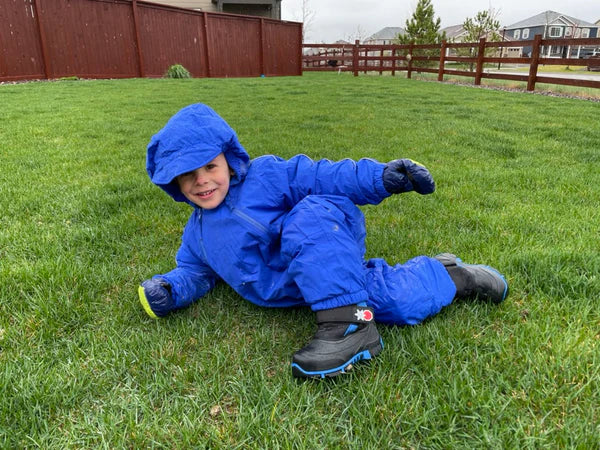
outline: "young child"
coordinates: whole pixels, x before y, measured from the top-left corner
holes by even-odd
[[[437,313],[455,298],[476,297],[500,303],[508,294],[508,285],[503,276],[491,267],[465,264],[449,252],[435,257],[418,256],[402,265],[389,266],[383,259],[365,260],[365,224],[363,214],[356,205],[377,204],[393,194],[414,191],[420,194],[431,194],[435,188],[432,176],[424,166],[407,159],[395,160],[385,164],[370,159],[316,162],[301,154],[287,161],[272,155],[250,159],[231,127],[208,106],[196,104],[181,109],[149,142],[147,157],[147,170],[152,182],[162,188],[176,201],[187,202],[194,210],[183,232],[182,243],[176,257],[177,268],[143,282],[139,288],[139,298],[146,312],[154,319],[186,306],[205,295],[219,280],[227,283],[242,297],[260,306],[273,307],[309,306],[315,311],[318,328],[311,342],[292,356],[292,374],[298,377],[316,377],[335,376],[348,370],[353,363],[372,358],[382,350],[383,344],[374,321],[390,324],[416,324]]]

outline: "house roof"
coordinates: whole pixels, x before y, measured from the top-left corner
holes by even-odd
[[[457,25],[446,27],[440,30],[441,31],[446,33],[446,36],[448,40],[450,40],[458,37],[461,35],[467,33],[462,24],[458,24],[460,25]]]
[[[507,29],[528,28],[547,25],[567,25],[588,26],[595,27],[595,24],[585,21],[557,12],[549,10],[505,27]]]
[[[401,27],[385,27],[372,35],[365,40],[365,41],[380,40],[390,40],[395,39],[398,34],[404,34],[407,32]]]

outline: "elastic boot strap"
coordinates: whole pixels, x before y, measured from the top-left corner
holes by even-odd
[[[316,314],[316,319],[318,324],[327,322],[358,323],[368,323],[374,321],[374,316],[373,309],[367,306],[349,305],[349,306],[317,311]]]

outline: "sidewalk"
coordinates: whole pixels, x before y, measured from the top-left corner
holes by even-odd
[[[572,73],[568,72],[546,72],[538,69],[537,76],[550,77],[568,79],[574,79],[594,81],[600,81],[600,72],[590,72],[584,71]],[[504,70],[490,69],[485,69],[484,72],[487,73],[499,73],[504,74],[517,75],[528,76],[528,71],[516,71],[508,69]]]

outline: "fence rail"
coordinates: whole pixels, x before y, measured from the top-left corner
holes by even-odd
[[[91,78],[162,77],[170,65],[178,63],[184,65],[194,77],[228,77],[302,75],[302,24],[250,16],[202,12],[133,0],[2,0],[0,11],[0,82],[27,79],[47,79],[74,76]]]
[[[534,39],[526,41],[487,42],[483,37],[479,42],[461,43],[381,45],[350,44],[303,44],[303,71],[352,71],[356,77],[361,72],[375,71],[380,73],[406,71],[409,79],[413,72],[433,73],[438,75],[438,81],[443,81],[445,75],[472,77],[476,85],[480,85],[483,78],[503,80],[522,81],[527,83],[527,90],[534,91],[536,83],[543,83],[595,88],[600,88],[600,80],[575,79],[557,76],[542,76],[538,74],[539,65],[561,65],[584,66],[600,69],[600,59],[584,59],[579,57],[581,48],[592,47],[600,48],[600,38],[542,39],[542,35],[536,35]],[[494,63],[500,68],[501,64],[512,64],[529,65],[528,74],[492,73],[484,70],[485,65]],[[450,63],[470,64],[472,70],[462,70],[451,68]],[[526,56],[522,55],[522,48],[532,49]]]

